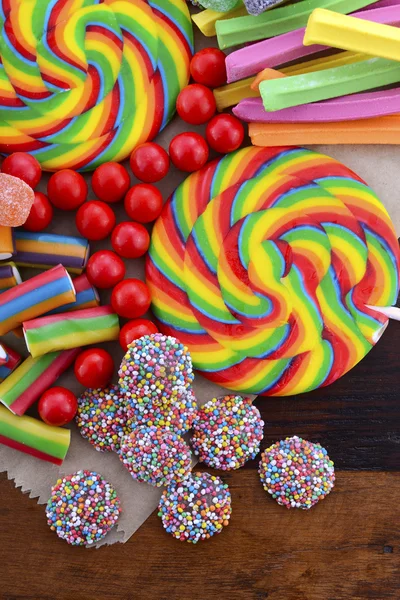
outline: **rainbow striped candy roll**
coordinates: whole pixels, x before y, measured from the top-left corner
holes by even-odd
[[[229,19],[236,17],[248,15],[246,8],[244,6],[240,6],[225,13],[215,11],[211,9],[207,9],[192,15],[192,19],[204,36],[211,37],[216,35],[216,22],[220,20]]]
[[[325,8],[340,13],[347,14],[357,11],[366,6],[373,4],[375,0],[304,0],[295,4],[276,8],[257,16],[246,16],[216,21],[216,30],[219,47],[223,49],[253,41],[269,38],[292,31],[305,26],[311,13],[317,8]]]
[[[13,236],[13,228],[5,226],[0,226],[0,260],[6,260],[13,256],[15,252],[15,246]]]
[[[374,23],[350,16],[341,15],[325,9],[316,9],[309,18],[303,43],[308,46],[316,43],[379,57],[394,60],[400,60],[400,32],[398,28],[379,23]],[[400,7],[390,7],[382,10],[394,11]]]
[[[7,263],[0,264],[0,293],[8,290],[21,283],[22,283],[22,279],[18,270],[15,264],[11,262]]]
[[[79,348],[62,352],[55,352],[47,354],[38,358],[29,357],[8,376],[0,385],[0,402],[16,415],[23,415],[30,406],[59,378],[62,373],[68,369],[81,350]]]
[[[276,146],[276,139],[282,146],[313,145],[320,144],[322,139],[325,145],[348,144],[360,145],[377,144],[400,145],[400,114],[355,121],[322,123],[271,123],[267,124],[253,123],[249,124],[249,134],[252,144],[256,146],[267,147]]]
[[[270,68],[308,56],[327,49],[326,45],[315,45],[305,46],[303,42],[306,29],[302,28],[243,48],[232,53],[226,58],[227,80],[231,82],[256,74],[266,67]],[[392,7],[375,8],[355,13],[354,16],[373,22],[394,25],[400,23],[400,4]]]
[[[31,320],[23,323],[25,339],[29,352],[35,357],[54,351],[80,347],[118,339],[120,329],[118,315],[114,313],[111,306],[102,306],[94,308],[82,310],[71,313],[63,313]]]
[[[40,274],[0,294],[0,335],[5,334],[21,325],[25,321],[29,320],[44,314],[53,309],[75,301],[76,296],[74,287],[71,279],[67,271],[62,265],[58,265],[50,270]]]
[[[0,406],[0,444],[4,445],[43,460],[59,465],[61,465],[67,454],[70,444],[71,433],[69,429],[51,426],[31,417],[14,415],[3,407]]]
[[[313,73],[309,73],[260,82],[259,88],[265,110],[274,111],[300,105],[355,93],[399,82],[400,78],[400,63],[381,58],[373,58],[352,64]]]
[[[4,365],[7,363],[8,357],[5,347],[1,344],[0,345],[0,365]]]
[[[6,363],[0,366],[0,383],[10,375],[21,362],[21,356],[15,351],[7,345],[2,345],[6,353],[7,357]]]
[[[355,94],[319,103],[305,104],[272,112],[265,111],[261,98],[250,98],[242,101],[233,109],[233,113],[244,122],[267,123],[300,123],[349,121],[373,118],[378,116],[389,115],[400,112],[400,87],[395,89],[359,94]]]
[[[100,305],[100,299],[96,288],[92,286],[85,274],[83,274],[72,280],[76,295],[75,302],[59,307],[47,313],[47,315],[58,314],[62,312],[69,312],[96,307]]]
[[[14,258],[15,263],[20,266],[41,268],[45,269],[53,267],[54,265],[61,264],[71,273],[81,274],[85,267],[88,259],[90,250],[88,240],[79,237],[65,236],[47,233],[38,233],[22,231],[16,231],[15,236],[16,254]]]

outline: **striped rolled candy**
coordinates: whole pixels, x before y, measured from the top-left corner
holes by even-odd
[[[71,279],[67,271],[61,264],[49,270],[40,274],[0,294],[0,335],[5,334],[21,325],[26,320],[31,319],[44,314],[53,309],[75,301],[76,296],[74,287]]]
[[[30,152],[39,160],[44,169],[52,171],[64,168],[90,170],[107,161],[120,161],[127,157],[137,145],[154,138],[173,116],[177,96],[189,79],[189,67],[193,46],[193,33],[188,8],[183,0],[107,0],[32,0],[28,2],[1,0],[0,5],[0,151],[8,154],[17,150]]]
[[[388,317],[377,309],[396,303],[399,289],[399,244],[389,215],[372,190],[355,174],[336,160],[305,148],[247,148],[212,162],[190,177],[174,192],[154,227],[146,270],[147,282],[151,290],[154,313],[163,332],[176,337],[189,348],[195,368],[212,381],[236,391],[269,395],[292,395],[330,384],[354,367],[374,346],[388,323]]]
[[[23,415],[26,411],[68,368],[79,354],[80,350],[78,349],[69,350],[62,352],[55,352],[47,354],[38,358],[29,357],[6,378],[0,385],[0,402],[13,413],[19,415]]]
[[[5,226],[0,226],[0,260],[6,260],[12,257],[15,252],[15,248],[13,236],[13,228]]]
[[[89,281],[86,275],[84,274],[74,278],[72,282],[76,293],[76,300],[73,302],[57,308],[47,313],[49,315],[65,312],[69,312],[96,307],[100,305],[100,299],[97,290]]]
[[[120,329],[118,315],[114,313],[111,306],[101,306],[93,308],[47,316],[31,320],[23,323],[23,329],[26,343],[31,356],[36,357],[54,351],[80,347],[92,344],[96,344],[108,341],[114,341],[118,339]]]
[[[7,356],[6,357],[6,362],[0,366],[0,383],[10,375],[17,367],[21,361],[21,357],[18,353],[8,346],[4,344],[3,347]]]
[[[4,292],[21,283],[22,281],[19,271],[14,263],[10,262],[11,263],[6,263],[0,264],[0,293]]]
[[[8,355],[6,349],[4,345],[0,344],[0,369],[1,367],[1,366],[6,364],[8,359]]]
[[[31,417],[14,415],[3,407],[0,406],[0,443],[7,446],[45,461],[61,465],[67,454],[70,443],[71,433],[69,429],[51,426]]]
[[[13,258],[14,262],[19,266],[47,269],[59,264],[61,264],[71,273],[81,274],[85,267],[90,253],[90,249],[88,240],[78,237],[60,235],[58,234],[29,232],[20,230],[15,232],[14,236],[16,252]]]

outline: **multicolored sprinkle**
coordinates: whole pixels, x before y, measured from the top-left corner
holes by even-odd
[[[121,440],[127,432],[126,425],[127,419],[123,397],[117,385],[108,388],[93,390],[86,390],[78,400],[78,411],[76,417],[76,422],[82,436],[87,439],[98,451],[107,452],[119,450]]]
[[[171,431],[179,435],[183,435],[191,429],[198,417],[198,410],[196,398],[192,389],[193,388],[189,388],[184,395],[174,397],[170,401],[160,404],[156,402],[152,402],[144,404],[129,404],[126,409],[128,418],[127,427],[134,427],[138,425],[142,425],[158,427]]]
[[[191,468],[191,456],[190,449],[182,437],[171,432],[155,427],[138,427],[122,439],[119,454],[120,460],[131,473],[133,478],[156,487],[167,485],[173,481],[181,481],[189,475]]]
[[[228,525],[231,514],[231,495],[228,487],[219,477],[204,473],[194,473],[183,482],[171,484],[163,493],[160,501],[158,514],[161,518],[165,530],[178,540],[196,543],[201,540],[205,540],[222,531],[223,527]]]
[[[194,427],[194,434],[192,440],[192,447],[200,461],[215,469],[229,470],[241,468],[247,461],[253,459],[258,454],[261,441],[263,437],[263,429],[264,423],[257,408],[252,405],[251,399],[235,395],[229,395],[221,397],[214,398],[203,406],[199,411],[199,417]]]
[[[175,338],[158,333],[142,337],[130,344],[123,359],[119,372],[119,384],[122,392],[126,394],[126,402],[134,411],[136,406],[151,403],[161,405],[169,401],[174,397],[179,397],[185,394],[194,378],[191,358],[187,348]]]
[[[335,481],[334,463],[330,459],[325,448],[317,443],[313,443],[298,437],[294,436],[273,444],[262,453],[259,468],[259,475],[264,488],[279,504],[288,508],[294,508],[309,509],[331,492]]]
[[[90,546],[102,539],[112,528],[116,523],[120,514],[120,501],[114,488],[98,474],[94,472],[80,470],[57,481],[56,485],[52,488],[51,495],[46,508],[46,514],[49,526],[60,538],[66,540],[70,545]]]

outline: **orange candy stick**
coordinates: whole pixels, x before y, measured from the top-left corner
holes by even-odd
[[[395,145],[400,144],[400,114],[347,122],[313,123],[290,123],[286,124],[278,123],[265,124],[257,123],[249,123],[249,135],[254,146],[267,147],[279,145],[288,146],[323,144],[329,145],[346,144],[366,145],[371,144],[386,144]]]
[[[15,249],[12,231],[11,227],[4,226],[0,226],[0,260],[5,260],[13,256]]]

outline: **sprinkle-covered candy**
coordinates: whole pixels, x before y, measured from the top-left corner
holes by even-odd
[[[191,454],[188,446],[182,437],[171,432],[155,427],[136,427],[131,433],[122,439],[119,454],[120,459],[134,479],[158,487],[169,484],[173,481],[181,481],[189,475],[191,468]]]
[[[326,449],[317,443],[313,443],[295,436],[273,444],[262,453],[259,468],[260,478],[264,488],[279,504],[288,508],[296,508],[309,509],[329,494],[335,483],[334,463],[329,459]]]
[[[179,540],[196,543],[200,540],[208,539],[215,534],[220,533],[223,527],[229,524],[231,513],[231,497],[228,486],[218,477],[205,473],[193,473],[189,478],[180,483],[171,484],[163,493],[160,501],[158,514],[161,518],[165,530]]]
[[[123,397],[116,385],[108,388],[85,391],[78,400],[78,410],[76,418],[76,422],[82,436],[88,439],[91,444],[99,451],[119,451],[121,438],[126,434],[126,421],[127,419]]]
[[[154,402],[143,404],[130,402],[127,407],[128,427],[133,427],[140,425],[159,427],[177,434],[182,435],[186,433],[192,428],[198,417],[198,411],[196,399],[191,387],[185,393],[179,396],[172,396],[170,400],[162,403]]]
[[[142,337],[130,344],[121,364],[119,372],[119,384],[122,392],[126,394],[127,403],[135,410],[135,405],[150,403],[162,404],[169,401],[172,397],[183,395],[194,379],[191,358],[187,348],[174,338],[156,333],[151,335]]]
[[[260,443],[263,437],[263,429],[264,423],[257,408],[252,405],[251,399],[235,395],[228,395],[218,398],[214,398],[199,410],[199,417],[194,427],[194,434],[192,440],[193,449],[200,461],[216,469],[229,470],[241,468],[247,461],[253,459],[258,454]]]
[[[118,520],[120,512],[120,502],[115,490],[112,486],[97,473],[82,470],[58,480],[52,489],[50,498],[47,503],[46,514],[49,526],[61,539],[65,539],[70,545],[90,546],[102,539],[112,528]]]

